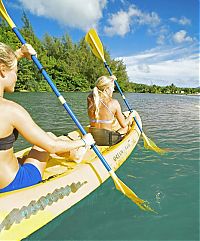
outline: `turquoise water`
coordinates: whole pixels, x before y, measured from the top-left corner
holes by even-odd
[[[43,228],[31,235],[26,240],[199,240],[199,112],[200,108],[199,97],[195,96],[162,95],[148,94],[137,94],[127,93],[126,95],[130,105],[139,112],[143,122],[143,130],[148,137],[155,141],[158,146],[166,148],[170,148],[170,152],[162,156],[150,151],[144,149],[142,137],[135,150],[126,162],[117,172],[121,180],[137,193],[139,197],[149,201],[150,205],[159,213],[157,214],[141,211],[138,207],[116,190],[113,183],[110,179],[94,192],[79,203],[58,217]],[[34,120],[43,128],[47,131],[51,131],[58,135],[69,132],[75,128],[75,126],[55,97],[53,93],[16,93],[12,95],[7,95],[8,99],[13,99],[22,104],[31,114]],[[82,124],[84,125],[88,123],[86,112],[86,99],[87,93],[64,93],[66,100]],[[22,138],[19,138],[15,145],[16,150],[20,150],[28,145]],[[120,95],[116,94],[116,98],[120,99]],[[121,101],[124,111],[126,109]]]

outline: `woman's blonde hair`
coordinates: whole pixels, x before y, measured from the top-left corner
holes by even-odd
[[[16,63],[16,57],[15,53],[13,49],[7,45],[1,42],[0,43],[0,63],[2,63],[6,65],[6,67],[11,68],[9,69],[13,68]]]
[[[106,93],[106,90],[112,87],[113,87],[114,82],[114,78],[112,76],[106,77],[108,76],[102,76],[98,78],[95,84],[95,86],[93,90],[93,95],[95,111],[95,118],[98,119],[99,115],[99,108],[100,98],[104,98],[108,99],[112,98]]]

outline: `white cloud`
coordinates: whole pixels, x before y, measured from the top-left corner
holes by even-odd
[[[188,36],[186,31],[184,30],[180,30],[180,31],[175,33],[172,37],[173,41],[176,43],[191,42],[194,40],[189,36]]]
[[[183,16],[184,17],[182,17],[179,19],[178,19],[174,17],[170,18],[171,21],[177,23],[181,25],[190,25],[191,24],[191,20]]]
[[[148,29],[148,34],[156,37],[157,39],[156,38],[156,43],[159,45],[164,45],[169,38],[170,34],[168,33],[170,33],[169,26],[165,25],[160,25],[155,28],[152,28]]]
[[[154,12],[149,13],[145,13],[143,12],[134,5],[129,6],[129,7],[128,11],[125,11],[121,10],[114,14],[112,14],[108,20],[108,24],[109,26],[104,27],[104,31],[106,34],[111,36],[116,35],[124,36],[126,34],[131,31],[131,29],[132,25],[136,26],[143,25],[147,25],[153,27],[157,26],[160,22],[160,19],[158,15]]]
[[[156,14],[158,13],[152,12],[150,13],[141,13],[139,19],[138,18],[138,23],[144,25],[149,25],[153,27],[157,26],[160,22],[160,19],[158,15]]]
[[[150,73],[150,70],[149,65],[145,64],[139,64],[141,65],[137,65],[138,70],[141,72],[146,73]]]
[[[154,84],[164,86],[174,84],[180,87],[195,87],[199,86],[199,57],[198,46],[194,45],[189,46],[172,48],[157,48],[146,51],[134,56],[124,57],[117,58],[123,60],[127,67],[127,71],[129,78],[130,82],[149,84]]]
[[[45,0],[47,1],[41,0],[19,0],[24,8],[28,9],[31,13],[53,19],[60,23],[61,25],[73,27],[87,31],[90,27],[97,27],[99,21],[102,17],[102,12],[105,7],[107,3],[107,0],[75,0],[77,1],[71,0]]]
[[[121,35],[119,36],[124,36],[126,33],[130,31],[130,18],[129,14],[123,11],[121,11],[116,14],[112,15],[112,16],[108,21],[110,25],[109,27],[105,27],[104,30],[106,34],[112,36],[116,34]]]

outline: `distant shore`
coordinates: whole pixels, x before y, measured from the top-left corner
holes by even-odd
[[[188,93],[163,93],[145,92],[142,92],[128,91],[124,91],[124,93],[131,93],[140,94],[138,93],[143,94],[164,94],[169,95],[167,94],[171,95],[169,94],[184,96],[184,95],[193,96],[200,96],[200,93],[194,93],[188,94],[190,93],[186,94]],[[37,93],[49,92],[49,93],[53,91],[36,91],[22,90],[18,90],[14,92],[26,93],[30,93],[39,92]],[[68,93],[68,92],[72,93],[70,92],[79,92],[88,93],[92,91],[93,90],[85,91],[63,91],[61,90],[60,92]],[[114,93],[118,93],[118,91],[117,91]]]

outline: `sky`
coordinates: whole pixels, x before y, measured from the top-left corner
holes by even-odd
[[[41,40],[45,33],[57,37],[61,37],[67,33],[72,37],[73,42],[77,42],[84,37],[87,32],[90,28],[95,28],[100,38],[103,45],[113,58],[122,60],[126,66],[130,83],[131,82],[153,85],[153,84],[163,86],[174,84],[179,87],[199,87],[199,0],[2,0],[10,16],[18,28],[22,27],[23,23],[21,19],[23,10],[26,13],[33,27],[35,33]]]

